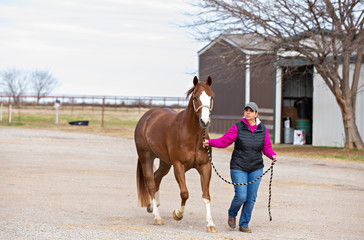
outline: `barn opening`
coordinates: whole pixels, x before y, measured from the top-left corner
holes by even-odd
[[[304,65],[302,66],[282,66],[282,92],[281,121],[282,125],[281,132],[281,143],[293,144],[294,130],[305,130],[305,138],[306,144],[312,144],[312,117],[313,83],[313,65]]]

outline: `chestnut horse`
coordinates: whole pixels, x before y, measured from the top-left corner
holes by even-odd
[[[138,198],[142,207],[147,207],[148,212],[153,212],[155,224],[163,225],[158,209],[159,203],[159,189],[162,178],[168,173],[173,164],[175,178],[180,188],[181,206],[177,209],[173,211],[173,218],[178,221],[182,219],[186,202],[189,196],[188,190],[186,186],[185,176],[185,172],[192,168],[196,169],[200,175],[202,191],[202,197],[206,207],[207,232],[217,232],[216,228],[212,220],[210,208],[210,197],[209,188],[211,176],[211,165],[208,158],[207,152],[202,145],[204,128],[209,126],[214,94],[210,87],[212,82],[209,76],[206,82],[199,82],[198,78],[194,77],[193,82],[194,86],[187,92],[187,98],[191,95],[187,108],[181,112],[177,113],[169,109],[153,109],[148,111],[142,116],[137,125],[135,131],[135,142],[138,156],[137,171],[136,177],[137,181]],[[154,173],[153,169],[155,157],[160,159],[159,167]]]

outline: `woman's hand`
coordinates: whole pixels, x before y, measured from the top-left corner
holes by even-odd
[[[272,162],[276,162],[278,158],[277,155],[273,155],[272,158]]]
[[[209,140],[204,140],[203,143],[203,147],[205,148],[209,146]]]

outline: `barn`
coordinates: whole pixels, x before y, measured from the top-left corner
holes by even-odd
[[[252,101],[256,102],[260,108],[259,117],[269,130],[273,143],[293,143],[293,129],[305,130],[306,136],[306,143],[315,146],[321,146],[344,147],[345,137],[341,112],[333,95],[321,77],[312,65],[302,60],[294,59],[288,60],[278,59],[268,43],[263,40],[251,35],[222,35],[198,51],[199,67],[199,76],[202,81],[211,75],[213,82],[212,87],[215,93],[214,109],[211,116],[212,120],[210,132],[223,133],[229,129],[233,124],[241,119],[245,103]],[[356,120],[360,135],[364,140],[364,62],[361,69],[356,106]]]

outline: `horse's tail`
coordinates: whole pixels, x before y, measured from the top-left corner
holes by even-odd
[[[141,206],[142,207],[147,207],[150,202],[150,199],[146,184],[142,167],[140,160],[138,159],[136,175],[137,188],[139,204],[140,202]]]

